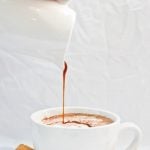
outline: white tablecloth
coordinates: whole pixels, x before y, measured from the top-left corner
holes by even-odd
[[[134,122],[142,128],[144,136],[143,141],[143,145],[150,145],[149,141],[150,137],[150,68],[150,6],[149,1],[145,0],[77,0],[73,0],[70,5],[77,13],[77,21],[71,42],[70,49],[67,53],[66,59],[69,65],[69,69],[67,85],[66,105],[84,106],[107,109],[120,115],[123,122],[130,121]],[[8,137],[17,141],[31,139],[31,135],[30,114],[35,111],[43,108],[61,106],[61,88],[60,73],[52,64],[39,60],[40,59],[26,56],[11,56],[3,50],[0,50],[0,135],[4,137]],[[1,140],[0,144],[4,144]]]

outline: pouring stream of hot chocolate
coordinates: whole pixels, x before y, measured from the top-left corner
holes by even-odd
[[[65,122],[65,94],[66,80],[66,76],[68,68],[67,64],[68,63],[64,62],[64,66],[63,75],[63,108],[62,115],[62,119],[63,125]]]

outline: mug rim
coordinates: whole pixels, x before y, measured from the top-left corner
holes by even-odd
[[[33,123],[39,126],[45,127],[46,128],[55,129],[59,129],[74,130],[89,130],[98,129],[110,127],[116,125],[120,123],[120,117],[116,114],[110,111],[103,109],[96,108],[84,107],[72,106],[68,106],[64,108],[66,109],[70,110],[68,109],[85,110],[90,111],[101,112],[107,114],[111,116],[113,116],[108,118],[112,118],[110,119],[115,118],[112,123],[100,126],[98,126],[90,128],[74,128],[62,127],[64,126],[60,127],[59,127],[47,125],[43,123],[38,121],[35,117],[35,115],[44,113],[45,112],[56,111],[54,110],[58,111],[62,109],[62,107],[55,107],[44,109],[39,110],[31,114],[30,118]],[[106,117],[109,117],[107,116],[106,114]],[[98,114],[101,115],[103,114]]]

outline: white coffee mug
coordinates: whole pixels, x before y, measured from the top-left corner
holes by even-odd
[[[36,150],[116,150],[118,138],[120,134],[121,134],[123,130],[128,130],[133,131],[134,135],[134,139],[133,140],[126,150],[137,150],[140,142],[141,136],[141,130],[135,124],[131,123],[120,123],[120,118],[116,114],[106,111],[99,109],[84,108],[78,107],[68,107],[66,108],[65,109],[66,113],[82,113],[99,114],[107,117],[110,118],[115,122],[112,123],[107,125],[90,128],[77,128],[57,127],[53,127],[43,124],[41,120],[46,117],[54,115],[61,114],[62,110],[62,108],[55,108],[43,110],[33,113],[31,117],[32,121],[33,129],[32,128],[33,140],[34,146]]]

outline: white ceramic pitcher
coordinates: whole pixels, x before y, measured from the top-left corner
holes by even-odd
[[[36,57],[50,61],[60,67],[63,65],[63,60],[65,51],[68,45],[70,39],[75,18],[75,12],[69,8],[67,4],[69,0],[11,0],[0,0],[0,23],[1,21],[0,28],[0,48],[11,53],[16,53],[22,55],[28,55],[32,57]]]

